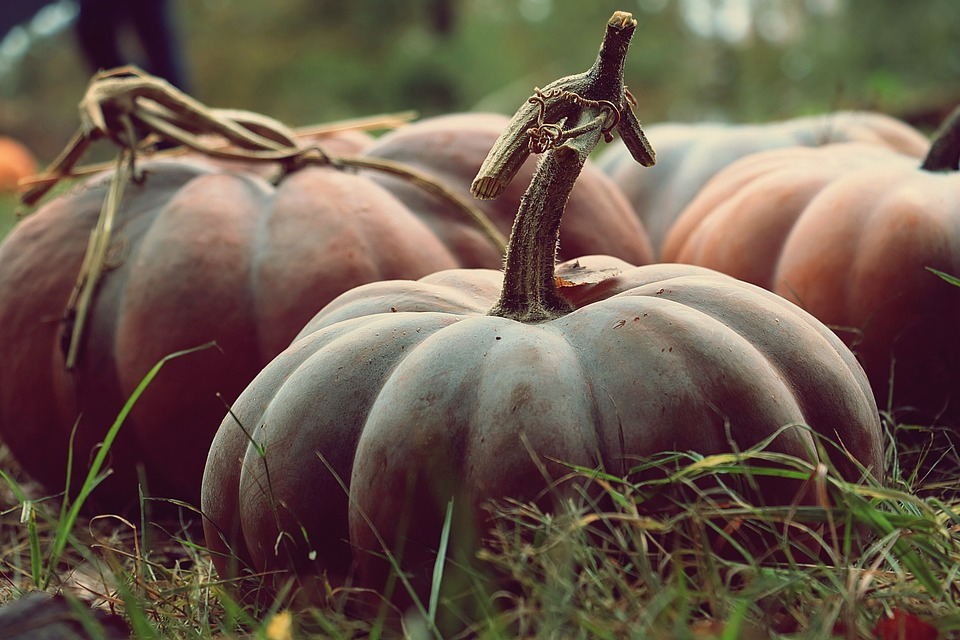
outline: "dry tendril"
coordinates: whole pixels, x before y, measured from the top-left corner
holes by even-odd
[[[537,126],[526,129],[529,136],[528,146],[531,153],[541,154],[556,147],[566,140],[587,132],[596,125],[592,123],[572,129],[564,130],[557,124],[544,122],[547,109],[547,100],[555,99],[564,100],[580,108],[594,108],[606,114],[600,129],[606,143],[613,142],[612,130],[616,128],[621,118],[620,110],[610,100],[589,100],[571,91],[557,88],[546,91],[536,87],[535,95],[529,98],[527,102],[538,105],[539,109],[537,120]]]

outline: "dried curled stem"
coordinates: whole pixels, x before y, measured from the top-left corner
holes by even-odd
[[[637,23],[628,12],[615,12],[608,22],[606,35],[596,62],[586,72],[561,78],[540,89],[518,110],[494,145],[480,169],[471,187],[474,196],[481,199],[494,199],[502,193],[531,153],[538,153],[537,149],[547,150],[561,143],[559,130],[565,122],[575,120],[578,113],[587,108],[608,110],[610,122],[603,125],[605,141],[611,141],[610,133],[615,129],[635,160],[644,166],[655,165],[655,153],[648,141],[633,111],[636,101],[624,85],[622,75],[626,52]]]
[[[543,322],[572,311],[571,307],[557,292],[554,271],[561,219],[569,196],[588,156],[602,138],[610,143],[615,128],[636,160],[645,166],[654,165],[655,154],[632,111],[636,101],[624,86],[622,74],[627,49],[636,27],[636,22],[629,13],[615,12],[609,21],[597,61],[583,74],[561,78],[539,90],[520,107],[489,153],[471,187],[472,193],[479,198],[494,198],[501,194],[531,153],[544,154],[529,187],[521,200],[508,245],[501,296],[489,314],[524,322]]]

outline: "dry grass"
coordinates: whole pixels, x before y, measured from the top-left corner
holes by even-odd
[[[218,581],[198,533],[198,516],[187,508],[172,522],[134,522],[110,515],[83,515],[72,525],[67,545],[45,585],[38,585],[60,527],[61,498],[47,497],[21,473],[7,451],[0,447],[0,467],[10,479],[0,485],[0,599],[9,600],[38,587],[70,595],[93,608],[117,613],[127,620],[137,638],[233,638],[384,637],[691,638],[924,638],[915,631],[899,636],[895,625],[910,623],[944,637],[960,637],[960,516],[955,452],[947,441],[930,473],[905,472],[900,462],[924,459],[919,450],[890,452],[891,479],[885,483],[848,484],[837,479],[825,468],[756,451],[704,459],[688,454],[668,454],[644,464],[664,470],[668,480],[630,481],[585,470],[594,488],[581,502],[557,513],[546,513],[529,504],[499,504],[496,523],[475,560],[482,570],[453,593],[446,589],[437,603],[436,627],[410,616],[399,631],[348,618],[338,609],[283,610],[277,605],[258,608],[233,601],[229,586]],[[751,505],[743,488],[764,473],[796,474],[818,498],[810,504],[786,509]]]

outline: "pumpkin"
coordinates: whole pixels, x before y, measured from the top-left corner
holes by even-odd
[[[36,161],[32,153],[20,142],[10,137],[0,135],[0,192],[15,192],[20,180],[36,173],[37,169]]]
[[[465,198],[470,198],[469,186],[489,150],[509,121],[507,116],[489,113],[469,113],[434,117],[395,130],[383,136],[365,150],[363,156],[399,162],[423,172],[448,185]],[[618,257],[634,264],[646,264],[653,261],[653,252],[646,233],[620,189],[605,175],[588,164],[577,183],[565,212],[558,256],[562,259],[598,252]],[[369,176],[389,190],[430,225],[457,257],[462,267],[497,267],[504,257],[491,243],[484,241],[477,226],[416,186],[389,174],[377,173]],[[478,202],[480,207],[503,234],[508,235],[515,216],[517,205],[536,168],[536,158],[530,157],[518,171],[517,177],[499,199]]]
[[[852,143],[766,151],[743,159],[718,174],[679,217],[664,244],[663,259],[710,267],[770,289],[800,305],[837,331],[857,354],[871,381],[879,404],[887,410],[915,408],[915,418],[929,421],[960,416],[960,339],[955,328],[960,317],[960,290],[928,271],[932,269],[960,275],[960,176],[957,172],[959,116],[955,114],[932,144],[925,161],[887,148]]]
[[[117,215],[115,240],[106,272],[97,289],[75,367],[67,369],[64,345],[70,339],[74,318],[64,316],[91,233],[97,222],[110,176],[98,177],[79,189],[55,199],[16,226],[0,247],[0,321],[6,329],[0,339],[0,436],[27,472],[50,488],[64,487],[70,432],[76,422],[74,478],[78,477],[125,401],[154,364],[169,353],[215,340],[220,347],[171,362],[155,379],[135,407],[112,450],[114,476],[94,494],[103,505],[125,504],[136,498],[136,466],[143,465],[149,494],[195,500],[206,450],[224,405],[216,394],[232,400],[266,362],[280,351],[318,308],[344,290],[364,282],[407,275],[422,275],[458,264],[433,233],[395,198],[363,177],[332,169],[308,168],[289,176],[277,188],[249,172],[225,173],[191,163],[155,162],[142,164],[146,179],[128,186]]]
[[[294,576],[306,596],[323,597],[324,579],[379,590],[390,580],[384,550],[392,551],[421,598],[427,593],[447,505],[453,504],[450,540],[476,540],[483,532],[488,501],[506,498],[555,504],[577,495],[576,483],[550,482],[568,474],[568,464],[625,474],[635,460],[664,451],[691,450],[709,454],[750,447],[770,437],[772,450],[811,459],[815,433],[840,441],[861,464],[879,474],[882,463],[878,414],[863,371],[838,338],[810,315],[772,293],[713,271],[689,265],[632,266],[610,256],[589,256],[554,267],[562,207],[591,150],[615,122],[641,163],[655,160],[626,99],[622,83],[622,57],[637,22],[619,11],[610,21],[597,64],[584,74],[562,78],[537,93],[543,112],[527,104],[519,110],[491,150],[471,188],[479,197],[496,197],[533,146],[544,144],[546,152],[518,210],[503,271],[451,269],[416,280],[372,283],[344,293],[319,312],[294,341],[253,380],[224,419],[210,449],[202,485],[205,537],[222,578],[236,576],[245,565],[277,587]],[[796,500],[796,483],[764,483],[764,500],[785,504]],[[835,461],[846,478],[857,479],[863,470],[838,454]]]
[[[648,126],[648,133],[659,149],[662,161],[648,171],[640,170],[621,147],[612,147],[599,155],[597,166],[614,180],[630,201],[636,214],[645,226],[658,257],[670,227],[683,209],[714,174],[739,158],[761,150],[798,146],[814,147],[841,141],[860,141],[890,148],[919,158],[925,153],[928,142],[921,133],[902,121],[880,113],[857,111],[848,111],[803,117],[763,124],[683,123],[659,123]]]

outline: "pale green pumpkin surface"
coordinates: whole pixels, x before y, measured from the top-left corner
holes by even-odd
[[[483,518],[482,505],[492,498],[537,499],[548,487],[537,459],[555,480],[569,471],[558,461],[622,474],[642,457],[673,450],[716,453],[751,447],[786,425],[804,425],[846,446],[863,465],[879,473],[882,466],[878,414],[862,370],[838,338],[804,311],[762,289],[701,268],[679,265],[636,267],[599,283],[560,288],[577,309],[559,318],[531,325],[485,314],[498,298],[501,273],[487,270],[450,270],[413,282],[381,282],[354,289],[335,300],[311,322],[292,346],[267,367],[234,405],[234,414],[265,453],[265,458],[230,418],[226,418],[210,452],[204,484],[204,510],[225,532],[236,514],[244,535],[232,540],[259,570],[288,564],[273,553],[278,525],[305,528],[311,544],[297,543],[295,567],[308,571],[345,572],[351,560],[349,540],[362,577],[377,582],[367,560],[380,547],[363,515],[393,544],[398,543],[397,522],[410,522],[407,532],[416,545],[434,544],[445,504],[452,495],[475,521]],[[805,427],[785,429],[770,449],[809,458],[813,438]],[[772,503],[790,503],[797,487],[770,483],[763,498]],[[351,503],[324,462],[349,485]],[[855,478],[853,467],[839,459],[832,461]],[[559,496],[574,495],[570,484],[559,484]],[[596,269],[608,268],[612,258],[600,259]],[[272,493],[267,490],[264,459],[269,470]],[[318,551],[316,562],[306,560],[310,550]],[[271,504],[284,504],[276,519]]]

